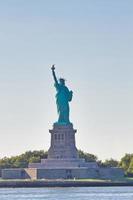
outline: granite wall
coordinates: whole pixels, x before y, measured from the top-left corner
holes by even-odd
[[[83,179],[92,178],[105,179],[120,178],[124,177],[124,171],[120,168],[101,168],[97,169],[91,168],[87,168],[83,167],[85,168],[78,168],[56,169],[39,169],[35,168],[19,169],[6,169],[2,170],[2,178],[5,179],[75,179]]]

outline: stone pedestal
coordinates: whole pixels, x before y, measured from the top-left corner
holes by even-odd
[[[48,159],[78,159],[78,153],[75,144],[75,134],[77,130],[74,130],[72,124],[68,125],[62,125],[54,124],[54,126],[52,130],[49,130],[49,131],[51,134],[51,145],[48,151]]]
[[[80,159],[78,155],[78,152],[75,143],[75,136],[76,130],[74,129],[72,124],[68,125],[64,125],[54,124],[53,129],[48,131],[51,133],[51,143],[50,147],[48,151],[48,157],[47,159],[43,159],[42,158],[41,163],[31,163],[29,164],[29,168],[49,169],[55,169],[60,168],[58,169],[77,168],[95,168],[95,169],[98,167],[96,162],[91,162],[87,163],[84,159]]]

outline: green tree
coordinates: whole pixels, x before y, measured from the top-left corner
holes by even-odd
[[[118,161],[111,158],[112,159],[107,160],[109,159],[105,160],[105,162],[103,162],[103,165],[106,167],[118,167],[119,163]]]
[[[34,156],[29,159],[29,163],[39,163],[41,160],[39,156]]]
[[[5,157],[1,159],[0,160],[0,168],[8,168],[12,167],[12,164],[9,158]]]
[[[22,154],[17,156],[13,156],[9,158],[5,157],[1,159],[0,160],[0,167],[1,169],[6,168],[24,168],[28,167],[29,162],[39,162],[42,160],[40,159],[47,158],[48,153],[43,151],[44,150],[39,150],[41,151],[28,151]]]
[[[127,172],[129,168],[132,157],[133,159],[133,154],[125,154],[124,158],[123,156],[119,164],[120,168],[121,167]]]
[[[78,150],[79,156],[79,158],[84,158],[85,160],[85,161],[89,162],[93,162],[97,161],[97,156],[93,155],[94,154],[87,153],[81,150]]]
[[[127,173],[133,174],[133,157],[132,157],[130,162],[129,167],[127,171]]]

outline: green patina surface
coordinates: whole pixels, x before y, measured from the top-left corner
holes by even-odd
[[[69,106],[69,102],[72,100],[73,92],[68,89],[65,84],[65,79],[61,78],[60,77],[59,81],[57,80],[55,72],[55,69],[54,64],[51,69],[52,69],[52,72],[55,83],[54,85],[56,89],[57,93],[56,94],[56,101],[58,116],[58,121],[55,123],[61,125],[66,125],[71,124],[69,118],[69,114],[70,110]]]

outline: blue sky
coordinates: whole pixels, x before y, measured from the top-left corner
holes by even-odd
[[[126,153],[133,153],[132,143],[133,139],[133,125],[132,121],[133,115],[133,74],[133,2],[130,0],[113,0],[109,1],[105,0],[67,0],[18,0],[1,0],[0,3],[0,103],[0,157],[19,154],[27,150],[42,149],[48,150],[50,139],[50,135],[48,131],[57,118],[56,108],[54,95],[55,93],[50,67],[54,62],[56,66],[57,77],[64,77],[67,81],[67,86],[74,91],[74,96],[71,106],[71,120],[78,131],[76,135],[76,139],[77,147],[85,151],[96,154],[100,159],[113,158],[120,159]]]

